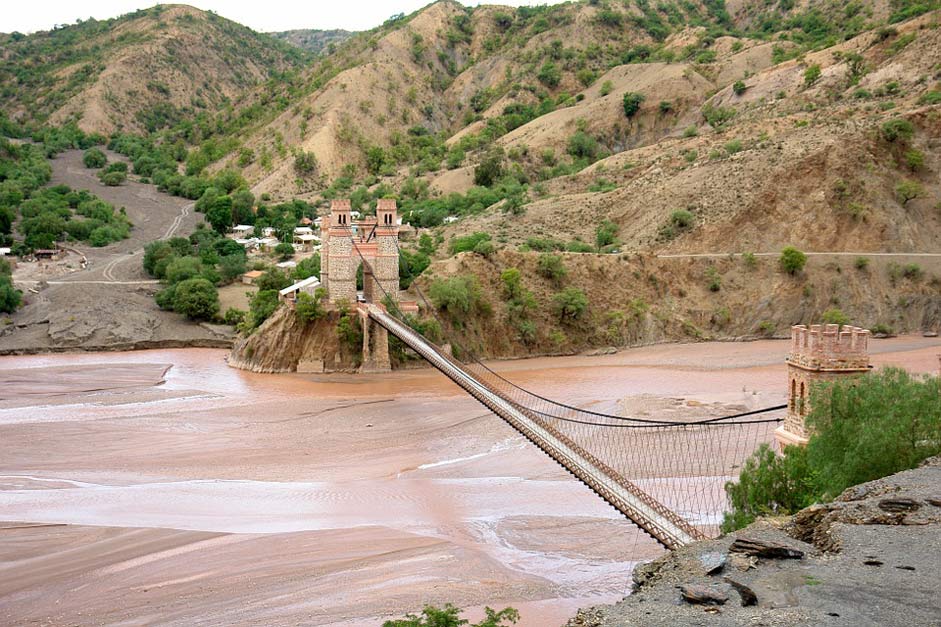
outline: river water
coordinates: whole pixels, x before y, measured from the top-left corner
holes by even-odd
[[[372,625],[427,604],[455,603],[479,617],[482,605],[518,607],[525,626],[561,625],[578,607],[617,600],[629,591],[632,565],[658,555],[661,549],[581,484],[439,374],[429,369],[370,376],[258,375],[226,367],[224,350],[189,349],[97,354],[67,354],[0,358],[0,623],[108,624],[263,624]],[[607,356],[545,358],[497,363],[494,367],[508,378],[539,393],[582,406],[659,416],[710,403],[751,408],[784,402],[786,342],[764,341],[749,343],[670,345],[634,349]],[[900,338],[873,342],[873,362],[925,372],[937,370],[939,339]]]

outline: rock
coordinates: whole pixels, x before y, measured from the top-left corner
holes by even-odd
[[[941,498],[929,498],[925,500],[929,504],[936,507],[941,507]]]
[[[704,553],[699,556],[699,561],[703,568],[705,575],[712,575],[722,571],[727,561],[726,555],[718,552],[707,552],[709,553]]]
[[[926,331],[924,332],[923,333],[923,337],[930,338],[938,337],[938,333],[934,331]]]
[[[748,586],[743,583],[729,577],[725,577],[724,580],[734,588],[739,594],[741,598],[741,603],[743,607],[757,605],[758,599],[756,593]]]
[[[729,557],[729,561],[734,568],[739,571],[747,571],[756,567],[759,559],[753,556],[741,554],[731,554]]]
[[[693,604],[722,605],[728,601],[728,593],[714,587],[690,584],[679,586],[682,598],[687,602]]]
[[[918,501],[910,498],[890,498],[879,501],[878,506],[881,510],[894,513],[908,512],[920,509],[921,505]]]
[[[735,553],[742,553],[760,558],[779,559],[802,559],[804,556],[804,552],[787,546],[782,544],[768,541],[742,538],[737,538],[730,547],[729,551]]]

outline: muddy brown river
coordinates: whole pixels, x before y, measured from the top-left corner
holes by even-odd
[[[0,358],[0,624],[155,624],[375,625],[427,604],[455,603],[477,618],[485,605],[518,607],[524,626],[560,625],[581,606],[615,601],[628,592],[632,566],[661,552],[653,542],[524,439],[432,369],[369,376],[258,375],[228,368],[220,350],[187,349]],[[786,341],[654,346],[597,357],[542,358],[493,364],[504,376],[539,393],[584,406],[629,409],[652,416],[707,402],[752,408],[784,401]],[[941,340],[908,337],[872,341],[873,363],[937,372]]]

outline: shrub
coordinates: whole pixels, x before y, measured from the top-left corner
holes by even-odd
[[[470,235],[453,238],[449,244],[449,254],[454,255],[463,252],[474,251],[481,242],[489,242],[491,239],[491,234],[484,232],[476,232]]]
[[[850,318],[839,309],[834,307],[831,307],[824,311],[822,315],[822,321],[827,324],[837,324],[842,326],[850,323]]]
[[[742,141],[738,139],[735,139],[728,142],[724,145],[724,148],[729,155],[734,154],[741,151],[743,147]]]
[[[561,73],[557,66],[551,61],[546,61],[537,73],[537,79],[548,87],[553,88],[559,85],[561,78]]]
[[[176,284],[173,302],[173,308],[175,312],[182,314],[191,319],[202,320],[211,320],[219,311],[218,291],[214,285],[204,278],[192,278]]]
[[[881,134],[886,141],[893,142],[900,141],[905,142],[911,139],[914,135],[914,125],[909,121],[902,118],[895,118],[885,122],[881,127]]]
[[[925,163],[925,157],[924,153],[916,149],[907,150],[904,156],[906,164],[911,171],[915,172],[923,168]]]
[[[712,127],[716,129],[720,128],[729,122],[736,114],[735,109],[730,107],[717,107],[711,104],[706,104],[701,111],[705,119]]]
[[[102,184],[114,187],[119,186],[124,183],[127,179],[126,173],[118,171],[102,173],[99,178]]]
[[[630,120],[639,111],[641,104],[645,99],[644,95],[636,92],[627,92],[623,95],[622,104],[625,116]]]
[[[690,126],[685,129],[683,133],[683,137],[687,138],[696,137],[698,134],[698,130],[696,126]]]
[[[709,290],[713,292],[718,292],[721,288],[721,276],[715,266],[711,266],[706,270],[707,285]]]
[[[83,163],[86,168],[95,169],[103,168],[108,162],[107,157],[104,152],[97,148],[90,148],[83,153]]]
[[[927,92],[920,97],[918,101],[919,104],[929,104],[927,105],[941,104],[941,91],[937,90],[934,90]]]
[[[485,618],[482,622],[475,624],[469,624],[467,620],[460,618],[461,610],[448,603],[443,609],[432,606],[426,606],[419,615],[408,613],[403,619],[389,620],[383,623],[381,627],[457,627],[463,625],[470,627],[505,627],[505,620],[507,625],[515,624],[519,619],[519,612],[513,608],[509,607],[496,611],[489,607],[485,607]]]
[[[248,312],[230,306],[226,311],[223,318],[226,325],[237,326],[242,323]]]
[[[503,286],[504,297],[508,300],[515,299],[521,295],[523,290],[520,271],[516,268],[508,268],[501,273],[501,279]]]
[[[588,301],[587,297],[581,289],[574,287],[567,287],[563,291],[558,293],[553,296],[552,307],[555,314],[559,316],[560,320],[564,322],[569,322],[581,319],[588,307]]]
[[[867,269],[870,263],[869,258],[860,256],[856,258],[854,262],[854,267],[858,270],[862,271]]]
[[[313,322],[322,318],[326,315],[326,311],[322,304],[322,300],[326,295],[326,290],[323,288],[318,288],[313,296],[304,292],[298,293],[295,305],[295,313],[298,319],[306,323]]]
[[[673,106],[671,102],[663,100],[659,103],[658,107],[661,114],[667,114],[673,110]]]
[[[821,77],[821,68],[819,64],[813,64],[806,69],[804,73],[804,81],[806,88],[812,85]]]
[[[613,84],[610,80],[606,80],[601,84],[599,91],[600,96],[606,96],[610,94],[613,90]]]
[[[736,95],[742,95],[747,89],[747,88],[743,80],[739,80],[734,83],[732,87],[733,91]]]
[[[904,206],[911,200],[923,195],[924,189],[922,185],[916,181],[910,180],[904,180],[895,185],[895,194],[899,202]]]
[[[747,269],[751,270],[757,268],[757,259],[754,253],[750,252],[746,252],[742,254],[742,258],[743,262]]]
[[[491,150],[474,169],[474,181],[476,185],[487,187],[491,186],[503,177],[504,173],[502,152],[498,150]]]
[[[695,222],[695,218],[694,214],[687,210],[675,210],[670,217],[670,224],[679,229],[689,229]]]
[[[539,255],[537,262],[537,273],[555,284],[560,284],[567,274],[567,270],[564,266],[562,256],[550,253],[543,253]]]
[[[317,169],[318,163],[316,156],[313,152],[300,151],[295,155],[294,168],[299,175],[304,176],[314,173]]]
[[[594,137],[583,131],[578,131],[571,136],[568,142],[567,152],[574,157],[592,160],[596,157],[598,150],[598,144]]]
[[[811,389],[811,411],[806,420],[812,434],[806,447],[786,447],[783,456],[777,456],[765,445],[745,462],[738,481],[726,483],[726,487],[732,506],[723,523],[723,531],[727,532],[748,524],[760,515],[792,513],[815,502],[831,500],[849,487],[915,467],[927,458],[941,453],[941,406],[937,401],[941,388],[937,377],[917,377],[899,369],[888,368],[866,376],[864,386],[854,378],[814,385]]]
[[[779,258],[779,263],[783,271],[791,275],[794,275],[803,270],[806,264],[806,255],[795,247],[788,246],[783,249]]]

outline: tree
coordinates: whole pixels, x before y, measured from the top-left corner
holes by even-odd
[[[247,189],[239,189],[231,194],[232,204],[232,212],[233,222],[239,224],[252,224],[254,220],[253,208],[255,201],[254,195]]]
[[[521,272],[516,268],[508,268],[501,273],[501,280],[503,283],[504,295],[507,300],[518,298],[522,292]]]
[[[482,311],[488,308],[481,289],[477,280],[473,275],[459,275],[433,281],[429,289],[429,295],[436,308],[447,311],[454,320],[461,320],[467,315],[475,311]]]
[[[315,253],[314,255],[298,262],[294,270],[294,279],[298,281],[314,276],[319,277],[321,272],[321,257],[319,253]]]
[[[165,277],[167,282],[171,285],[201,276],[204,269],[202,263],[197,257],[183,257],[175,258],[166,266]]]
[[[822,321],[827,324],[847,325],[850,321],[849,317],[838,308],[832,307],[824,311],[822,315]]]
[[[598,150],[597,140],[595,138],[584,131],[579,130],[569,138],[567,152],[575,158],[582,158],[592,160],[596,157]]]
[[[220,308],[217,288],[205,278],[193,278],[178,283],[175,288],[173,308],[175,312],[182,314],[191,319],[200,320],[212,320]]]
[[[278,291],[291,285],[292,281],[284,272],[276,268],[272,268],[256,279],[255,284],[260,291]]]
[[[922,185],[916,181],[912,180],[904,180],[895,185],[895,194],[900,203],[904,206],[911,200],[923,195],[924,189]]]
[[[615,244],[617,240],[618,226],[613,222],[606,220],[601,223],[596,229],[596,244],[599,249]]]
[[[284,242],[281,242],[275,246],[274,251],[280,258],[281,260],[285,260],[289,259],[294,256],[295,250],[292,244]]]
[[[97,148],[90,148],[83,153],[83,163],[86,168],[95,169],[103,168],[108,162],[107,157],[104,152]]]
[[[559,316],[560,320],[570,322],[580,319],[587,310],[588,305],[588,301],[587,297],[581,289],[574,287],[569,287],[553,296],[553,311]]]
[[[213,202],[211,206],[206,212],[206,218],[210,225],[220,234],[224,234],[232,224],[232,198],[227,195],[217,197]]]
[[[145,246],[145,253],[143,259],[143,268],[147,274],[155,278],[159,278],[156,272],[156,265],[163,259],[174,256],[174,250],[168,242],[163,240],[159,240],[150,243]]]
[[[803,270],[807,259],[805,254],[794,247],[788,246],[783,249],[779,258],[779,262],[782,269],[790,275],[794,275]]]
[[[99,178],[102,184],[106,186],[115,187],[119,186],[127,180],[126,172],[114,171],[112,172],[108,172],[101,174]]]
[[[811,411],[806,420],[811,434],[807,447],[786,447],[780,457],[764,445],[746,461],[737,482],[727,482],[726,487],[732,506],[723,523],[723,531],[730,531],[748,524],[759,515],[792,513],[815,502],[832,500],[848,487],[915,467],[927,458],[941,453],[941,406],[938,402],[941,386],[938,377],[918,377],[896,368],[887,368],[877,373],[865,375],[864,386],[854,377],[814,385],[811,389]]]
[[[367,170],[374,175],[379,175],[386,161],[386,154],[382,147],[378,146],[370,146],[366,152],[366,158]]]
[[[475,184],[485,187],[489,187],[502,178],[504,173],[503,164],[503,155],[502,150],[496,149],[488,152],[487,154],[475,168],[474,173],[474,180]]]
[[[313,296],[304,292],[298,293],[295,305],[295,315],[302,321],[306,323],[313,322],[322,318],[326,315],[326,311],[322,304],[322,300],[326,295],[326,290],[323,288],[318,288]]]
[[[622,104],[625,116],[629,119],[633,118],[635,114],[639,111],[641,104],[645,99],[645,95],[634,92],[627,92],[623,95]]]
[[[14,288],[10,277],[4,274],[0,276],[0,312],[9,313],[13,313],[22,304],[22,292]]]
[[[252,329],[259,326],[279,307],[279,296],[278,291],[270,289],[259,291],[251,298],[249,308],[251,317]]]
[[[742,95],[747,89],[747,88],[743,80],[739,80],[734,83],[732,87],[733,91],[736,95]]]

